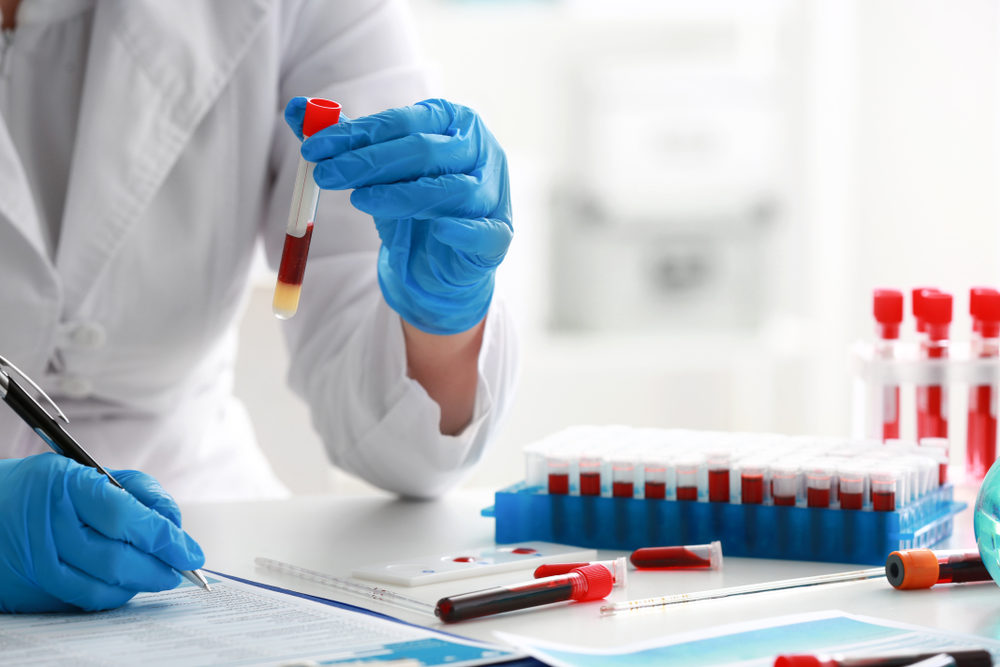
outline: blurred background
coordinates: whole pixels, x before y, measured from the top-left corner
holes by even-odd
[[[411,0],[412,10],[440,95],[477,109],[509,154],[516,235],[498,279],[498,291],[513,307],[521,334],[522,364],[518,395],[497,442],[465,485],[497,488],[522,478],[522,445],[579,422],[849,436],[852,428],[852,343],[872,336],[871,288],[882,285],[908,291],[904,337],[912,337],[908,289],[930,284],[955,293],[954,338],[969,338],[968,287],[1000,284],[1000,223],[997,191],[1000,162],[1000,4],[986,0],[756,0],[752,2],[708,0]],[[329,467],[302,403],[277,383],[286,374],[278,323],[269,313],[273,278],[261,276],[245,317],[237,385],[279,475],[295,492],[362,491],[367,486]],[[964,461],[962,421],[955,416],[952,461]]]

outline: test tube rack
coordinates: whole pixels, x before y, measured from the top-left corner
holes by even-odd
[[[630,550],[651,546],[721,542],[726,555],[751,557],[879,564],[894,550],[933,546],[951,534],[954,516],[966,506],[953,500],[953,487],[939,474],[941,460],[935,449],[903,444],[883,445],[881,441],[801,437],[767,434],[641,429],[619,426],[576,426],[525,446],[526,480],[495,493],[495,504],[482,513],[495,519],[497,543],[540,540],[592,548]],[[888,491],[890,503],[879,502],[884,491]]]
[[[495,518],[495,540],[501,544],[532,540],[541,540],[599,549],[631,550],[652,545],[697,544],[720,540],[726,556],[873,564],[883,564],[888,553],[903,549],[931,547],[952,534],[954,517],[966,504],[953,501],[953,488],[949,483],[907,507],[889,512],[796,507],[547,494],[544,488],[522,482],[495,493],[495,506],[483,510],[483,515]]]

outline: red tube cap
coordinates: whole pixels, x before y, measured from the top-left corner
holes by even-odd
[[[592,564],[573,570],[583,575],[587,585],[587,590],[572,598],[578,601],[589,601],[603,599],[612,592],[613,584],[613,580],[611,572],[604,565],[596,564]]]
[[[984,289],[976,294],[975,312],[972,313],[975,321],[978,325],[978,329],[984,337],[993,338],[1000,337],[1000,292],[990,289]],[[970,295],[970,312],[973,308],[972,301],[973,295]]]
[[[782,655],[775,658],[774,667],[833,667],[837,664],[831,660],[825,660],[813,655]]]
[[[925,332],[925,327],[924,302],[924,297],[928,294],[939,292],[938,288],[928,287],[918,287],[912,289],[912,303],[911,301],[912,312],[916,320],[916,328],[918,332]]]
[[[876,320],[881,325],[881,337],[888,339],[894,339],[899,337],[899,325],[903,319],[903,295],[901,291],[890,289],[875,289],[873,295],[873,313]]]
[[[341,107],[339,103],[330,100],[319,98],[312,98],[308,100],[303,121],[303,135],[307,137],[312,135],[319,131],[339,122]]]
[[[590,562],[570,562],[568,563],[553,563],[540,565],[534,571],[533,578],[541,578],[568,573],[574,570],[590,565]]]

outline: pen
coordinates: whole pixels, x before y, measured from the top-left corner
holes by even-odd
[[[58,421],[14,380],[9,371],[14,371],[24,382],[32,387],[55,411],[58,418],[68,423],[68,419],[54,401],[33,381],[23,372],[8,360],[0,355],[0,396],[17,415],[57,453],[81,464],[95,469],[108,478],[113,485],[124,490],[123,486],[104,468],[64,429]],[[196,571],[179,571],[183,576],[193,583],[206,590],[212,590],[202,572]]]

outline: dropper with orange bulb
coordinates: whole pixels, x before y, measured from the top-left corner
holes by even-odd
[[[272,305],[273,312],[279,319],[288,319],[297,312],[306,263],[320,191],[313,177],[314,163],[306,160],[300,156],[282,255]],[[303,123],[303,139],[339,121],[341,106],[336,102],[319,98],[310,98],[307,103]]]

